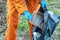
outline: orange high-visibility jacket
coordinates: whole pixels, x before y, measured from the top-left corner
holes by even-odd
[[[18,12],[21,14],[26,10],[27,10],[31,13],[35,10],[36,10],[39,4],[40,4],[40,0],[11,0],[11,1],[14,5]]]
[[[35,9],[36,11],[40,3],[40,0],[7,0],[8,13],[7,16],[7,28],[5,36],[5,40],[16,40],[16,31],[18,23],[18,13],[20,13],[20,15],[26,10],[28,10],[31,14]],[[30,26],[29,30],[29,34],[30,40],[32,40],[32,31],[33,27],[31,23],[29,22],[28,21],[29,28]]]

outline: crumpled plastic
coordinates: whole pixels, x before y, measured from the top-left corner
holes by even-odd
[[[42,32],[40,35],[41,35],[39,38],[39,40],[50,40],[51,39],[51,35],[52,35],[55,29],[60,21],[59,17],[58,19],[59,16],[55,15],[53,12],[47,11],[44,13],[44,16],[38,15],[35,17],[34,16],[32,22],[35,27],[36,28],[37,27],[41,28],[41,25],[40,25],[42,21],[43,20],[44,20],[44,24],[42,28]],[[34,28],[33,31],[34,30],[35,30]],[[34,32],[35,32],[36,31],[34,31]],[[36,32],[36,34],[37,34],[37,33]]]

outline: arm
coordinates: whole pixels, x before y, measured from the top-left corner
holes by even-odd
[[[47,2],[46,4],[45,0],[41,0],[41,2],[40,3],[42,8],[46,8],[47,6]]]
[[[22,15],[28,20],[32,20],[32,16],[28,11],[26,6],[24,0],[12,0],[12,2],[17,10],[20,14],[21,15]]]
[[[27,9],[26,5],[25,5],[23,0],[11,0],[11,1],[14,5],[18,12],[21,14],[26,10],[27,10]]]
[[[46,11],[47,11],[47,2],[46,4],[45,0],[41,0],[40,3],[41,7],[40,7],[39,11],[43,13]]]

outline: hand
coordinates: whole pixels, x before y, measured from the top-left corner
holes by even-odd
[[[45,9],[47,7],[47,3],[43,0],[41,0],[41,4],[40,2],[42,8]]]
[[[23,16],[28,20],[32,20],[32,16],[27,10],[23,12]]]
[[[34,16],[36,16],[38,12],[38,10],[36,10],[31,14]]]

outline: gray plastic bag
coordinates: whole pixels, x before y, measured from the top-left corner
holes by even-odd
[[[38,14],[34,17],[33,16],[32,22],[34,26],[33,30],[33,36],[32,40],[50,40],[50,38],[58,24],[60,20],[59,20],[58,16],[56,16],[52,13],[54,12],[47,11],[42,15],[44,16],[42,16]],[[34,39],[34,34],[35,35],[34,33],[38,34],[39,32],[40,34],[39,33],[40,36],[38,38]],[[39,28],[42,29],[41,34],[39,31]],[[38,31],[36,31],[37,29]],[[35,36],[36,37],[38,35]],[[41,24],[42,23],[44,24]],[[44,26],[41,26],[42,25]]]

